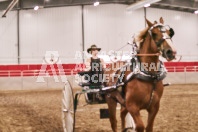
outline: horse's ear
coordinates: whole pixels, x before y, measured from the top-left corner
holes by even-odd
[[[154,24],[157,24],[157,21],[154,21]]]
[[[160,23],[163,24],[164,24],[164,21],[162,17],[160,17]]]
[[[149,27],[152,27],[153,25],[146,17],[145,19]]]

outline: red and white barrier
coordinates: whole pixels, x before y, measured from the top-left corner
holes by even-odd
[[[67,78],[71,83],[73,87],[78,87],[78,85],[75,81],[75,77],[74,76],[78,71],[83,70],[83,64],[78,65],[74,64],[62,64],[63,70],[59,70],[57,65],[53,65],[55,69],[55,73],[53,73],[53,71],[50,66],[48,64],[46,70],[42,71],[41,68],[42,64],[37,64],[39,65],[0,65],[0,90],[19,90],[40,89],[49,89],[60,88],[60,89],[64,86],[64,82],[61,81],[61,76],[65,76],[65,74]],[[169,73],[168,74],[164,81],[164,83],[180,84],[193,83],[198,83],[198,62],[165,62],[165,65]],[[38,75],[44,76],[43,77],[45,81],[46,82],[37,82],[37,79]],[[55,74],[58,78],[59,82],[55,82],[54,76]],[[42,74],[38,74],[41,72]]]

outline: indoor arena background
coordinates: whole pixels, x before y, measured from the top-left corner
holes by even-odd
[[[133,41],[132,36],[145,28],[145,17],[153,22],[161,17],[163,17],[165,23],[174,29],[175,33],[173,38],[173,42],[177,50],[178,58],[172,62],[164,62],[168,72],[167,77],[163,82],[172,84],[164,88],[164,92],[161,103],[161,106],[155,121],[154,132],[198,132],[198,105],[197,107],[198,96],[198,15],[190,12],[182,11],[182,9],[168,8],[153,8],[155,7],[142,8],[132,11],[126,11],[126,4],[113,3],[103,4],[96,7],[92,5],[88,5],[58,6],[53,6],[46,8],[42,8],[36,11],[32,9],[38,2],[33,6],[28,7],[28,1],[22,5],[27,7],[20,10],[15,9],[8,12],[6,18],[0,18],[0,115],[0,132],[26,132],[45,131],[56,132],[63,131],[61,115],[61,100],[62,96],[61,91],[64,86],[64,82],[61,77],[65,76],[70,81],[75,92],[81,90],[76,81],[76,73],[83,69],[84,57],[81,53],[93,44],[97,44],[106,53],[112,50],[116,50],[127,44],[128,41]],[[98,108],[107,108],[106,104],[101,105],[93,105],[85,107],[85,111],[77,112],[76,119],[76,131],[81,132],[106,132],[111,131],[110,123],[108,119],[100,119],[99,111],[91,110]],[[45,55],[49,52],[56,53],[58,57],[57,63],[53,64],[55,71],[55,75]],[[107,55],[101,55],[107,64],[111,63]],[[129,45],[120,50],[125,51],[131,51],[131,46]],[[117,113],[118,121],[118,126],[120,131],[119,104]],[[141,114],[145,123],[147,115],[143,110]],[[44,82],[38,82],[39,74],[43,77]],[[58,76],[58,82],[53,78]],[[79,101],[84,102],[84,96]],[[60,64],[63,68],[60,70]],[[2,8],[0,12],[4,12]],[[197,6],[197,1],[194,2]]]

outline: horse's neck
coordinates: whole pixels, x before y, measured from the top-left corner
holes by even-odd
[[[144,43],[143,43],[139,53],[142,54],[153,54],[158,52],[157,48],[154,41],[152,40],[149,34],[148,33],[145,39]],[[140,62],[143,63],[145,63],[144,67],[145,66],[148,70],[149,68],[152,69],[150,67],[155,65],[156,68],[158,65],[159,60],[159,56],[141,56],[140,58]],[[157,71],[152,70],[150,71],[149,69],[149,72],[153,73]]]

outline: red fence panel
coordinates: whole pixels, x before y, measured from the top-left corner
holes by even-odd
[[[45,64],[45,65],[40,64],[24,65],[0,65],[0,77],[7,77],[26,76],[39,76],[37,75],[45,76],[49,76],[47,75],[53,76],[52,67],[54,68],[56,76],[57,75],[74,75],[78,73],[76,72],[83,71],[85,67],[85,64],[81,63],[82,64],[59,64],[49,65]],[[198,62],[166,62],[164,63],[169,73],[170,72],[198,72]],[[59,69],[62,68],[64,69]]]

